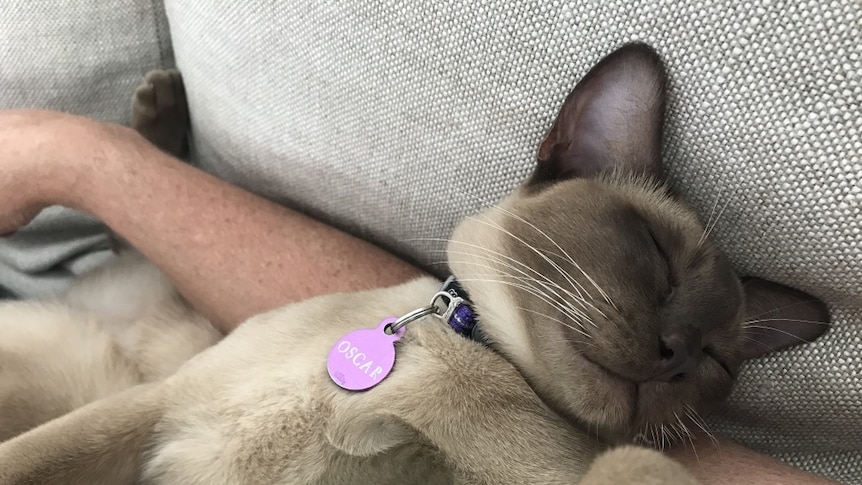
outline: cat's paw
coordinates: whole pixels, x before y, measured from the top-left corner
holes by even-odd
[[[651,449],[632,446],[624,446],[605,452],[594,461],[579,485],[700,485],[699,481],[690,474],[683,465],[659,452]]]
[[[141,85],[137,87],[132,97],[132,112],[131,127],[160,149],[176,156],[181,156],[185,154],[189,125],[189,116],[185,90],[181,75],[176,69],[154,70],[147,73]]]

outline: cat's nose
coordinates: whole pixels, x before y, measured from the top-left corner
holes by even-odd
[[[682,379],[695,369],[700,351],[701,343],[700,334],[685,335],[681,332],[675,331],[662,334],[659,340],[659,349],[660,359],[657,373],[653,379],[667,382]]]

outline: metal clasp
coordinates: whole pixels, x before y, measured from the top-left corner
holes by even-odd
[[[402,316],[386,328],[388,334],[394,334],[403,327],[412,322],[433,314],[438,317],[448,324],[453,314],[461,305],[465,303],[464,299],[458,296],[454,290],[448,291],[440,291],[433,296],[428,306],[414,310]]]
[[[465,300],[457,295],[453,290],[447,291],[441,291],[435,294],[431,301],[431,305],[438,309],[437,315],[443,320],[448,323],[452,315],[458,307],[464,304]]]

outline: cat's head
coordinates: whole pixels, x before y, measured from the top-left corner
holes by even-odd
[[[741,278],[723,252],[712,242],[700,217],[664,185],[661,155],[666,77],[658,54],[645,44],[627,44],[602,60],[581,80],[566,99],[550,131],[539,146],[535,171],[516,192],[494,207],[459,224],[447,251],[451,267],[473,299],[480,317],[480,329],[491,345],[515,363],[540,396],[556,411],[607,440],[665,441],[685,427],[695,430],[699,416],[710,411],[727,396],[743,361],[812,340],[826,331],[830,317],[824,303],[810,295],[758,278]]]

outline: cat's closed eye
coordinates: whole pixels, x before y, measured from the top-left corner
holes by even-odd
[[[667,303],[673,300],[676,294],[677,288],[677,283],[671,261],[665,249],[656,236],[653,230],[648,229],[648,233],[657,253],[664,265],[665,281],[663,285],[659,289],[659,298],[661,303]]]
[[[703,353],[708,357],[717,363],[731,378],[735,379],[736,375],[730,368],[724,359],[710,346],[708,345],[703,348]]]

